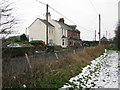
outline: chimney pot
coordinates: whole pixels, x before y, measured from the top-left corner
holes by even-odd
[[[60,18],[59,21],[60,22],[64,23],[64,18]]]
[[[48,12],[48,16],[51,16],[50,12]]]

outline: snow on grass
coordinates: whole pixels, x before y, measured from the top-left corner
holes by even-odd
[[[109,51],[105,51],[105,53],[96,59],[92,61],[91,60],[91,64],[86,66],[87,67],[83,68],[82,73],[81,73],[78,75],[70,79],[68,83],[65,83],[67,84],[62,87],[63,88],[118,88],[118,72],[120,68],[119,68],[120,66],[118,66],[118,53],[116,51],[112,51],[113,50]]]

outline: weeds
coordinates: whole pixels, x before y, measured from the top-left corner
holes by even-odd
[[[29,69],[27,65],[24,69],[21,70],[19,67],[19,65],[14,65],[13,63],[12,67],[9,68],[9,70],[4,68],[3,71],[3,88],[24,88],[25,85],[28,88],[58,88],[63,86],[71,77],[75,76],[81,72],[82,72],[82,68],[89,64],[90,64],[91,60],[92,60],[101,55],[104,51],[104,49],[105,47],[101,45],[101,46],[92,47],[86,48],[82,51],[77,51],[76,54],[71,54],[69,53],[58,60],[33,60],[30,62],[32,67],[32,74],[30,68]],[[87,83],[87,78],[86,81]]]

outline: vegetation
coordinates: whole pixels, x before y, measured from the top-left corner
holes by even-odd
[[[8,48],[2,48],[2,56],[5,60],[5,58],[8,59],[15,57],[20,57],[25,56],[25,53],[28,53],[28,55],[31,55],[35,53],[35,50],[40,50],[38,48],[34,47],[12,47]]]
[[[21,67],[11,68],[15,66],[14,65],[8,70],[3,69],[3,87],[6,88],[23,88],[24,86],[24,85],[28,88],[59,88],[63,86],[71,77],[75,76],[81,72],[83,67],[84,67],[89,64],[90,64],[91,60],[95,59],[97,57],[103,53],[105,48],[105,47],[101,45],[101,46],[92,47],[86,48],[84,50],[76,52],[76,54],[71,54],[69,53],[58,60],[40,60],[40,59],[33,61],[30,62],[31,67],[27,66],[23,69],[25,70],[18,69]]]
[[[115,40],[116,38],[116,45],[118,50],[120,50],[120,21],[118,25],[116,32],[115,30],[116,35]]]
[[[35,41],[31,41],[30,43],[35,46],[45,46],[45,42],[41,40],[37,40]]]
[[[22,42],[27,41],[28,41],[28,39],[25,34],[22,34],[20,37],[20,41],[24,41]]]
[[[87,46],[87,47],[91,46],[95,46],[99,44],[99,41],[83,41],[83,46]]]

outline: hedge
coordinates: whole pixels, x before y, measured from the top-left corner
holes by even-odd
[[[5,47],[7,48],[2,48],[2,58],[7,58],[20,57],[25,56],[25,52],[26,53],[29,55],[30,55],[34,54],[36,50],[40,50],[40,48],[36,47]]]

